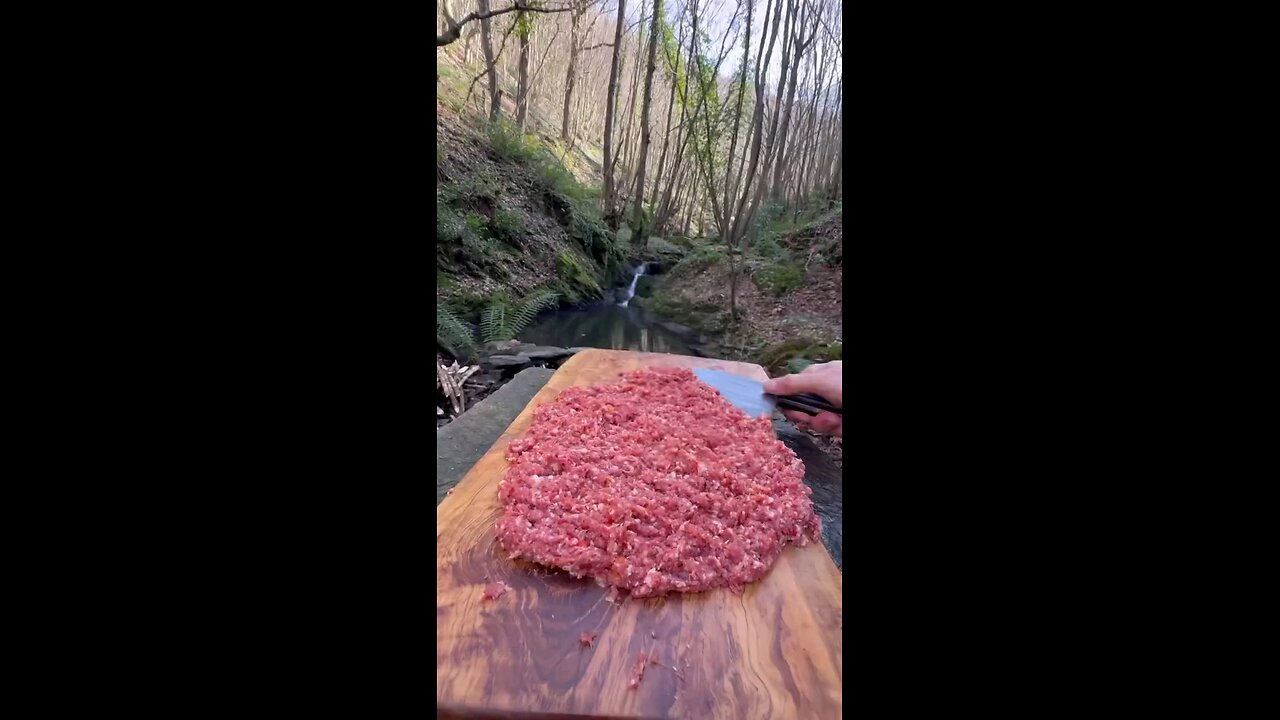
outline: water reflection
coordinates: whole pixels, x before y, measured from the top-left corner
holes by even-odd
[[[563,347],[595,347],[609,349],[694,355],[687,344],[678,336],[645,320],[643,312],[639,308],[621,307],[613,303],[604,303],[587,308],[558,310],[540,315],[534,325],[519,333],[519,339],[526,342]]]

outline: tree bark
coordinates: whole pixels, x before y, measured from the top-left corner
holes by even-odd
[[[807,28],[808,4],[802,9],[797,28],[793,29],[792,42],[794,57],[790,70],[790,83],[787,92],[787,99],[782,112],[782,122],[779,136],[771,199],[776,201],[781,195],[788,131],[796,92],[798,71],[805,52],[814,39],[818,26],[815,21],[812,32],[807,40],[802,41],[801,37]]]
[[[751,192],[751,185],[758,168],[763,137],[763,113],[764,103],[763,68],[768,64],[777,38],[781,12],[782,0],[778,0],[775,10],[772,33],[768,33],[767,21],[769,6],[766,7],[765,20],[765,31],[769,38],[763,62],[757,62],[755,77],[756,105],[753,119],[754,133],[751,145],[751,158],[745,181],[731,227],[729,239],[731,247],[735,246],[745,234],[748,227],[745,209]],[[762,36],[762,48],[766,46]]]
[[[654,0],[654,9],[651,24],[650,38],[641,115],[641,141],[636,184],[634,218],[634,224],[643,238],[642,244],[647,247],[648,230],[644,226],[644,210],[646,163],[651,140],[651,134],[649,125],[656,54],[659,14],[661,0]]]
[[[491,121],[496,121],[500,116],[500,100],[492,41],[491,21],[486,15],[481,21],[481,41],[484,58],[489,90],[490,105],[489,116]],[[489,0],[478,0],[479,8],[482,13],[489,13]]]
[[[738,179],[734,176],[733,167],[742,116],[742,109],[750,57],[750,44],[753,7],[755,0],[747,0],[747,10],[746,31],[743,60],[741,70],[741,75],[736,103],[735,118],[731,142],[726,164],[726,173],[723,205],[726,216],[726,223],[721,229],[722,238],[726,236],[725,232],[729,221],[730,205],[732,193],[736,191]]]
[[[679,49],[683,43],[684,28],[682,24],[676,44],[676,57],[667,56],[666,49],[664,44],[664,56],[667,60],[670,71],[669,76],[670,84],[666,122],[659,164],[656,172],[653,192],[650,202],[650,207],[658,209],[659,192],[662,186],[662,179],[666,165],[675,100],[679,59]]]
[[[692,123],[689,112],[689,90],[692,80],[692,69],[696,63],[685,61],[684,91],[678,94],[681,105],[680,121],[677,127],[676,152],[665,191],[657,213],[659,222],[663,222],[674,211],[679,209],[679,203],[673,204],[672,190],[683,161],[685,151],[689,140],[692,136],[691,129]],[[689,47],[688,57],[693,58],[694,39],[691,35]],[[696,3],[693,13],[696,17]]]
[[[566,75],[566,91],[563,105],[561,135],[561,139],[567,144],[571,144],[571,123],[570,110],[575,87],[577,62],[580,49],[579,28],[581,19],[586,10],[585,3],[571,15],[570,53]]]
[[[631,167],[631,172],[627,174],[627,182],[622,184],[624,188],[631,188],[630,183],[634,174],[635,166],[633,162],[634,144],[635,140],[633,132],[635,121],[636,101],[640,92],[640,79],[641,59],[644,49],[643,5],[642,7],[642,23],[639,29],[639,36],[636,46],[636,62],[633,72],[626,121],[623,132],[624,136],[621,151],[615,161],[622,159],[623,167]]]
[[[521,132],[526,131],[528,109],[529,91],[530,32],[529,17],[525,12],[518,12],[516,21],[518,25],[516,33],[519,41],[519,54],[517,99],[517,124]]]
[[[603,146],[603,173],[602,212],[609,227],[616,232],[619,227],[616,210],[616,190],[614,181],[612,145],[618,83],[620,55],[622,50],[622,37],[625,21],[625,0],[619,0],[611,66],[607,95]]]

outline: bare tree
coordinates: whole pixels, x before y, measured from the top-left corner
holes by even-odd
[[[582,17],[589,6],[583,1],[571,15],[572,26],[570,40],[570,52],[565,83],[566,88],[564,97],[560,137],[566,144],[570,142],[570,112],[576,79],[576,69],[578,57],[581,50],[581,41],[579,35],[579,29]]]
[[[745,183],[732,220],[727,221],[722,227],[722,239],[731,248],[736,248],[748,229],[746,206],[755,174],[759,163],[763,131],[764,107],[764,91],[763,70],[768,65],[777,38],[783,0],[778,0],[773,19],[773,31],[769,34],[768,15],[772,0],[767,1],[763,31],[769,38],[763,61],[757,62],[755,76],[756,103],[753,118],[753,134],[751,146],[751,158],[745,176]],[[737,279],[736,266],[731,263],[730,284],[730,304],[731,314],[736,311],[736,288]],[[765,47],[762,36],[762,48]]]
[[[618,77],[620,72],[620,57],[622,46],[622,37],[625,20],[625,0],[619,0],[610,74],[607,93],[605,121],[603,140],[603,175],[602,212],[610,228],[616,232],[618,225],[616,207],[616,189],[614,179],[612,145],[617,96]]]
[[[645,195],[645,180],[647,156],[651,142],[651,136],[649,124],[658,32],[659,15],[662,0],[655,0],[652,20],[641,117],[641,141],[636,184],[634,218],[633,222],[637,233],[641,233],[643,245],[647,247],[648,229],[644,227],[644,213],[643,206]]]
[[[739,179],[733,172],[733,159],[737,145],[742,115],[742,109],[750,58],[750,42],[754,0],[747,0],[746,28],[743,59],[740,71],[740,80],[736,100],[736,107],[734,115],[734,123],[728,157],[723,206],[726,213],[730,212],[731,195],[736,189]],[[722,227],[722,239],[726,236]],[[742,170],[739,165],[739,175]],[[726,221],[731,220],[726,217]]]
[[[531,20],[527,12],[521,11],[516,14],[516,34],[519,41],[519,61],[518,70],[519,74],[516,100],[517,110],[517,125],[522,132],[526,131],[527,125],[529,86],[529,75]]]
[[[785,154],[788,130],[795,98],[797,74],[805,51],[813,42],[820,24],[815,21],[807,39],[803,38],[809,15],[809,6],[807,2],[802,8],[797,28],[793,23],[791,42],[794,55],[790,70],[790,78],[786,101],[782,111],[782,119],[776,154],[772,188],[770,198],[775,201],[781,197]]]
[[[679,54],[684,37],[684,27],[682,23],[673,53],[666,48],[665,41],[665,32],[663,33],[664,45],[663,53],[669,73],[670,84],[667,106],[666,128],[663,135],[663,140],[650,206],[654,208],[658,208],[658,194],[662,185],[661,180],[665,169],[677,87],[680,55]]]
[[[492,41],[490,14],[483,14],[481,18],[481,43],[485,61],[485,70],[488,80],[490,104],[489,117],[491,121],[496,121],[500,115],[500,99]],[[479,7],[482,13],[488,13],[489,5],[489,0],[478,0]]]

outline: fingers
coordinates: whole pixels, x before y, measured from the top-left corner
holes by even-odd
[[[799,411],[791,410],[782,410],[782,415],[793,422],[793,423],[803,427],[808,427],[812,417]]]
[[[830,412],[820,412],[814,417],[796,410],[782,410],[783,415],[801,428],[811,429],[817,432],[842,437],[842,417]]]
[[[821,412],[811,419],[810,426],[817,431],[826,434],[839,436],[840,431],[842,424],[842,417],[829,412]]]
[[[803,377],[803,374],[793,374],[767,380],[764,384],[764,391],[769,394],[780,395],[798,394],[811,391],[814,386],[812,377]]]

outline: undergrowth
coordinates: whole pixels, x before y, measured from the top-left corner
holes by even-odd
[[[494,342],[510,340],[521,330],[528,326],[540,311],[556,306],[559,295],[553,291],[536,291],[518,302],[511,301],[505,293],[495,293],[481,316],[480,328],[482,339],[486,342]]]
[[[544,289],[535,291],[515,302],[504,292],[495,293],[487,299],[480,314],[479,333],[480,340],[486,343],[510,340],[533,321],[540,312],[553,307],[558,303],[559,295],[555,291]],[[479,349],[476,336],[458,314],[459,308],[440,304],[437,307],[436,330],[437,344],[450,352],[455,357],[467,361],[478,357]]]

